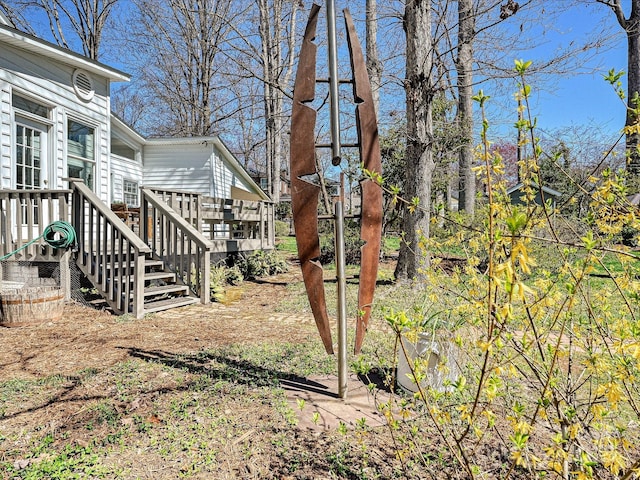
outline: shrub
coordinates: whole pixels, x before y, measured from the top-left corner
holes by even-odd
[[[640,229],[640,221],[624,207],[627,188],[625,176],[605,168],[600,179],[593,177],[585,230],[566,235],[557,228],[552,205],[537,205],[535,187],[530,188],[522,205],[512,205],[507,194],[503,157],[489,148],[484,103],[488,98],[480,92],[475,98],[482,110],[479,178],[489,202],[476,212],[477,229],[451,215],[451,235],[439,244],[433,238],[415,248],[449,249],[456,245],[466,257],[466,266],[446,276],[433,269],[423,272],[423,285],[429,305],[458,319],[441,333],[460,350],[459,373],[440,387],[423,385],[430,372],[430,357],[414,359],[409,365],[417,390],[409,407],[419,413],[412,415],[390,402],[379,407],[387,419],[398,456],[409,455],[408,461],[420,462],[434,451],[435,435],[447,453],[447,462],[465,478],[559,478],[564,479],[637,478],[640,407],[640,303],[639,260],[615,242],[625,225]],[[517,123],[527,141],[523,143],[523,159],[519,164],[522,181],[539,178],[542,148],[528,119]],[[385,318],[396,334],[398,349],[404,349],[403,335],[424,331],[424,311],[411,304],[404,311],[387,313]],[[516,61],[521,82],[518,98],[526,98],[531,93],[522,76],[529,63]],[[487,451],[499,454],[499,464],[486,469]],[[423,413],[428,423],[426,435],[419,431],[415,419]],[[441,360],[434,370],[446,373],[447,363]],[[603,278],[591,274],[600,270],[608,272]]]
[[[364,242],[360,239],[360,228],[358,223],[354,221],[345,221],[344,231],[345,243],[345,263],[348,265],[356,265],[360,264],[361,256],[361,248]],[[323,265],[335,262],[335,242],[333,232],[329,233],[325,233],[320,236],[320,261]]]
[[[218,302],[223,300],[225,291],[226,283],[226,273],[227,267],[224,265],[212,265],[210,272],[210,297],[212,301]]]
[[[225,273],[225,280],[228,285],[236,286],[241,284],[244,278],[242,272],[237,265],[226,266]]]
[[[288,222],[279,220],[275,220],[275,236],[278,237],[284,237],[289,235],[290,230],[290,226]]]
[[[288,268],[286,263],[275,250],[259,250],[246,256],[242,255],[236,257],[235,264],[242,273],[244,279],[252,279],[286,272]]]

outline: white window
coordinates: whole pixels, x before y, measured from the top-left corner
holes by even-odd
[[[95,151],[95,129],[74,120],[69,119],[67,123],[67,138],[68,142],[67,146],[68,154],[67,158],[68,172],[68,177],[82,179],[89,188],[94,189]]]
[[[42,164],[44,133],[38,129],[16,123],[16,189],[37,189],[41,187],[42,175]]]
[[[139,190],[138,183],[134,181],[123,179],[123,199],[127,206],[131,207],[135,207],[139,206]]]

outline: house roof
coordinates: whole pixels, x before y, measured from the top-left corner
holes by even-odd
[[[6,25],[13,26],[13,25],[9,18],[1,11],[0,12],[0,24]]]
[[[9,22],[0,21],[0,42],[54,60],[73,67],[82,69],[99,76],[105,77],[112,81],[130,81],[130,75],[76,53],[34,36],[30,35],[10,26]],[[9,20],[5,17],[0,20]]]
[[[558,197],[563,194],[560,192],[545,186],[542,186],[543,193],[554,197]],[[507,190],[507,194],[511,195],[510,194],[519,190],[524,186],[524,183],[520,182]],[[532,184],[531,185],[533,188],[538,189],[538,185]]]

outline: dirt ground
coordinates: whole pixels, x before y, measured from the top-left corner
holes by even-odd
[[[413,416],[398,434],[369,420],[366,426],[343,433],[336,428],[320,432],[294,425],[295,410],[310,409],[305,418],[315,424],[313,397],[300,397],[308,405],[287,407],[287,393],[274,394],[272,373],[261,367],[260,361],[247,367],[234,356],[225,359],[211,351],[224,345],[320,342],[311,313],[300,301],[286,313],[281,306],[304,292],[287,286],[302,282],[300,271],[294,266],[287,273],[253,282],[245,282],[229,296],[235,299],[227,304],[194,305],[149,315],[140,320],[117,316],[77,304],[66,305],[62,320],[25,327],[0,328],[0,383],[5,383],[12,401],[2,404],[4,391],[0,388],[0,478],[111,478],[169,480],[177,478],[219,479],[280,479],[291,480],[388,478],[429,479],[469,478],[458,468],[435,431],[421,430],[421,435],[413,437]],[[505,439],[509,426],[502,420],[475,453],[488,478],[502,478],[512,461]],[[422,454],[403,460],[400,451],[402,440]],[[530,472],[517,468],[510,477],[518,480],[532,478]],[[41,474],[57,466],[77,470]],[[595,478],[614,478],[600,467]],[[630,458],[638,458],[637,444],[630,450]],[[27,380],[29,390],[21,391],[20,380]],[[293,383],[280,376],[281,386]],[[76,475],[79,467],[90,473]],[[39,476],[29,476],[33,467]],[[313,386],[323,388],[319,380]]]
[[[194,305],[148,315],[142,320],[127,319],[75,303],[66,305],[62,320],[26,327],[0,328],[0,380],[40,378],[44,375],[69,375],[83,369],[98,368],[102,369],[128,359],[130,349],[143,347],[150,351],[170,351],[176,353],[186,353],[232,343],[256,343],[265,341],[287,339],[294,342],[313,333],[313,318],[309,312],[293,315],[275,313],[276,307],[288,293],[286,286],[292,282],[301,281],[301,274],[292,268],[288,273],[255,282],[244,282],[236,291],[236,300],[226,304]]]

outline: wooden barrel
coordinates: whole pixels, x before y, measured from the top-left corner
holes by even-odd
[[[0,325],[7,327],[16,327],[40,324],[41,323],[60,320],[62,316],[64,307],[64,291],[56,286],[39,286],[37,287],[28,287],[12,290],[9,289],[0,291]]]

